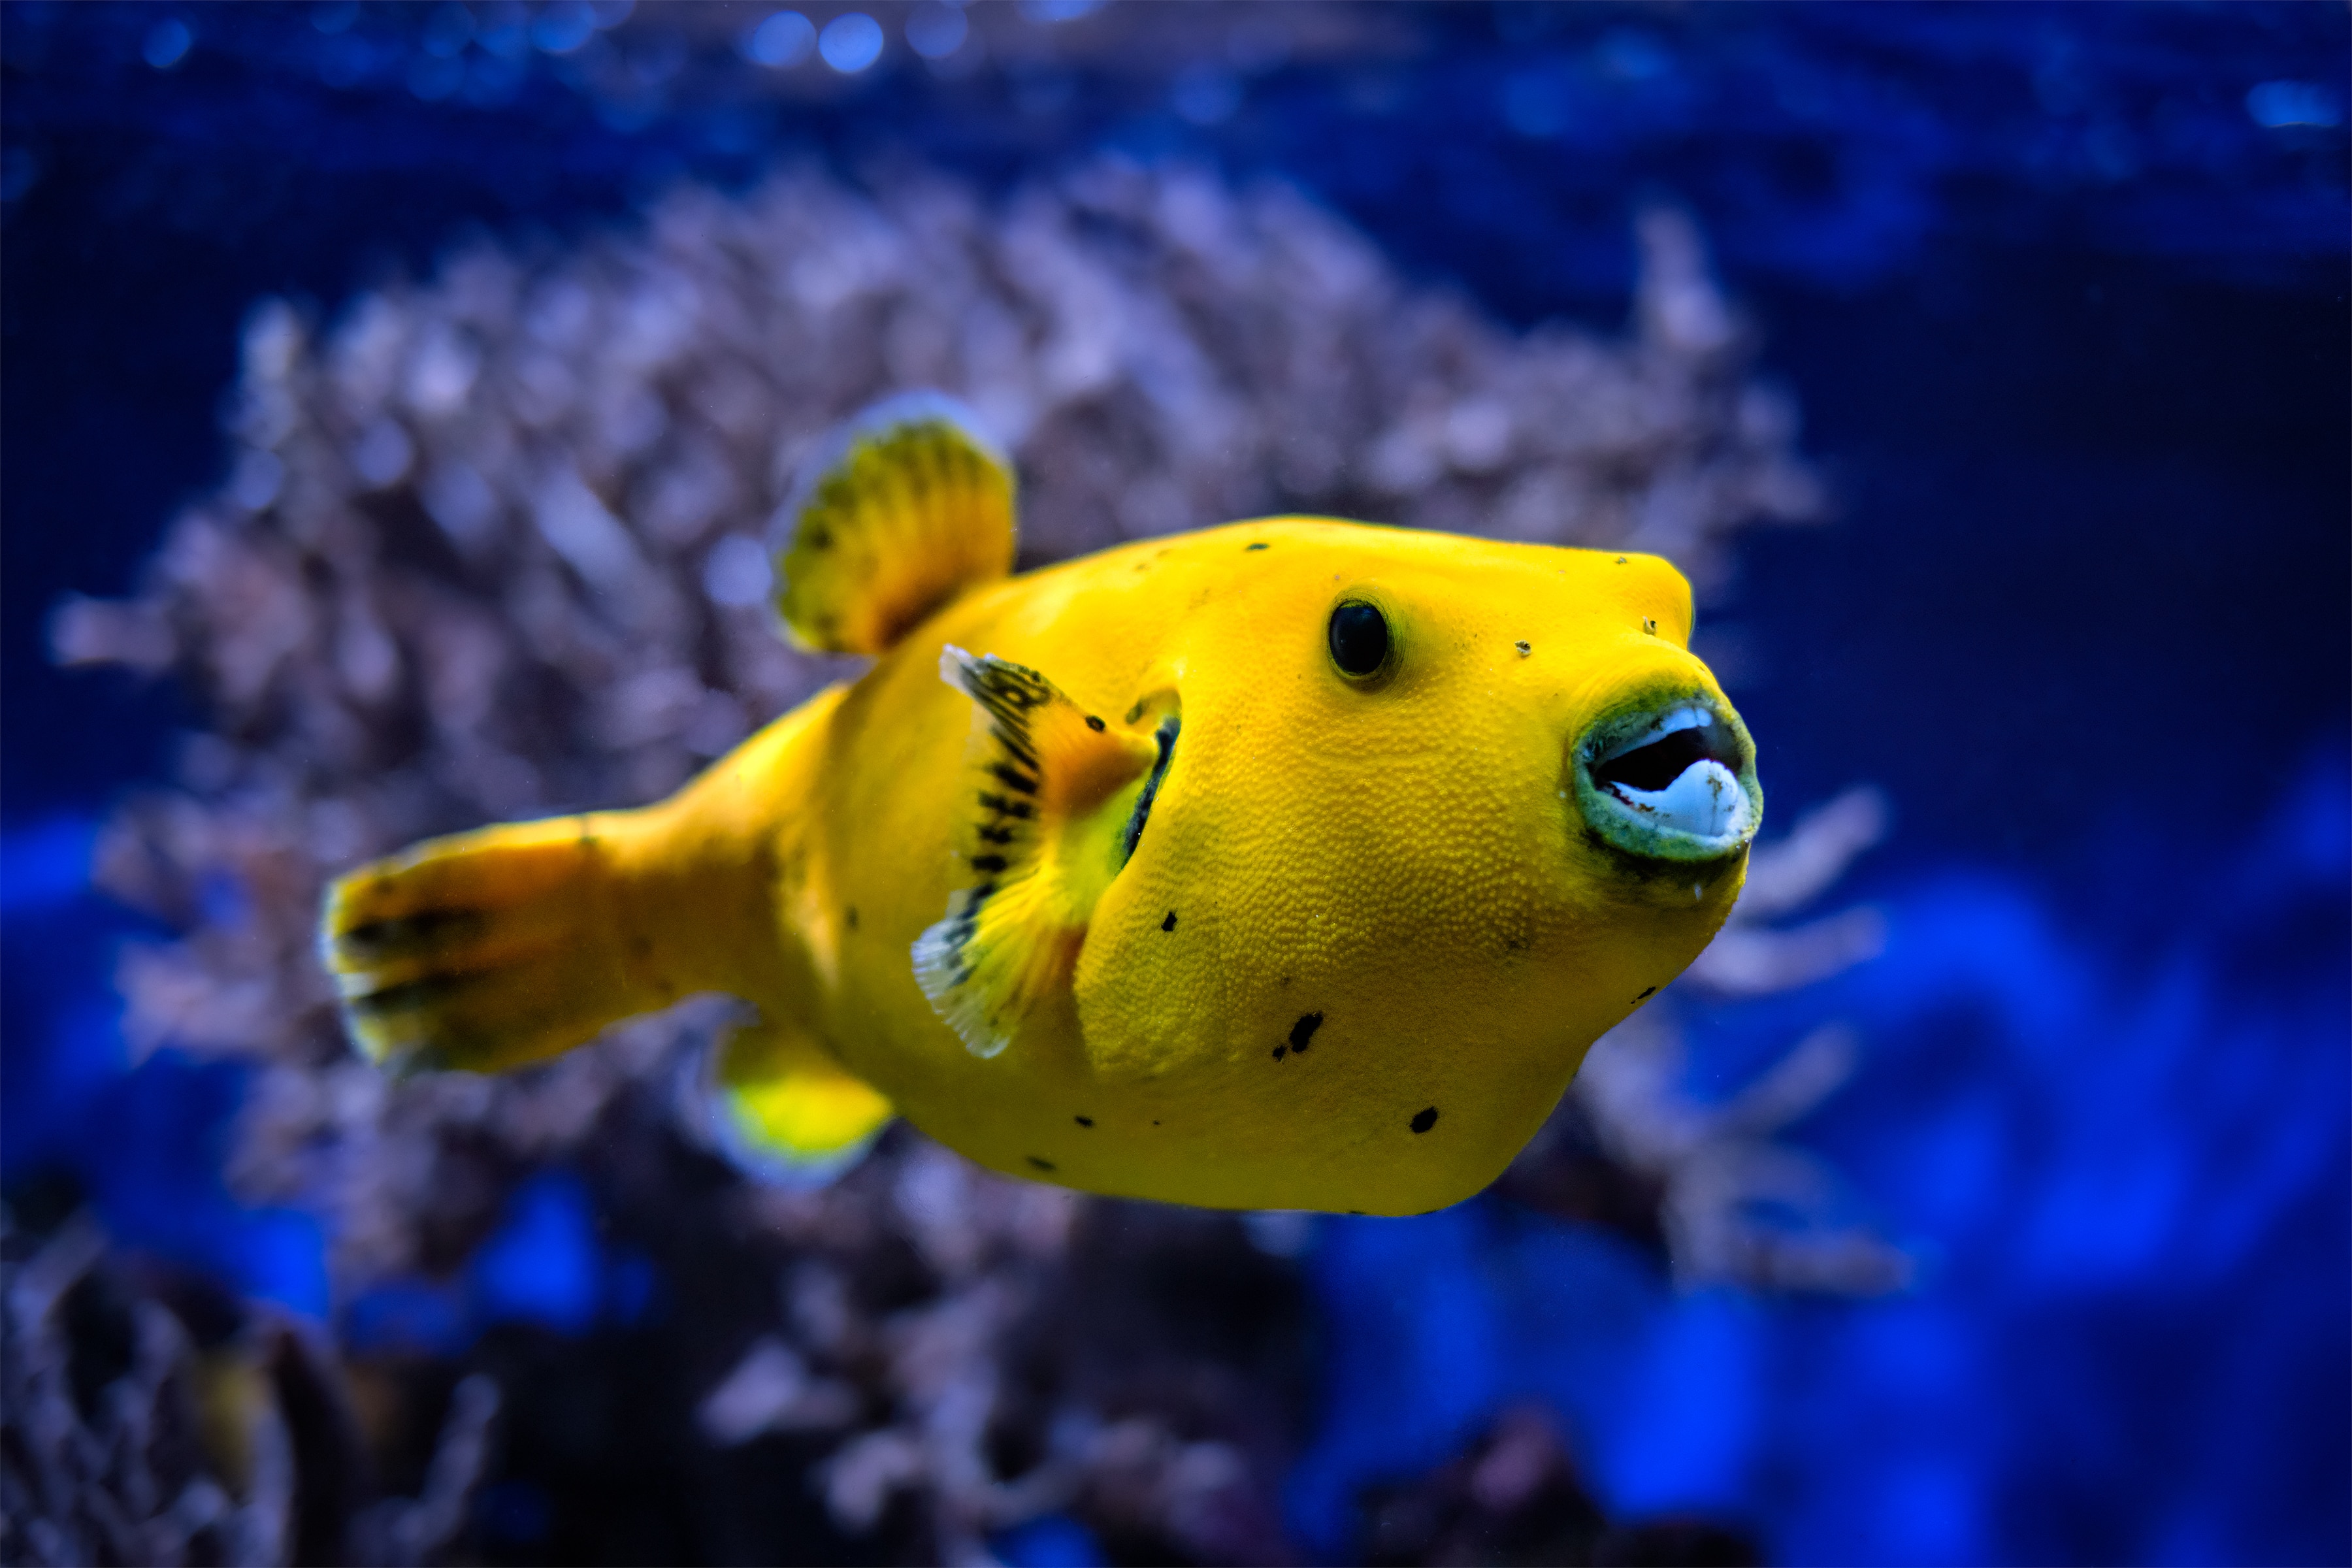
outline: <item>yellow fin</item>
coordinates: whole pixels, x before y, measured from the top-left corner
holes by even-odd
[[[494,1071],[540,1060],[587,1041],[612,1021],[668,1005],[677,994],[645,967],[630,940],[608,840],[622,828],[610,816],[583,816],[488,828],[433,840],[341,877],[329,889],[321,931],[321,958],[339,986],[348,1034],[364,1056],[397,1074],[445,1068]]]
[[[980,435],[970,411],[939,394],[913,394],[883,402],[851,421],[827,443],[779,517],[788,532],[777,560],[778,611],[793,639],[814,650],[878,655],[963,588],[1008,574],[1015,550],[1014,475],[1009,458]]]
[[[961,853],[970,866],[971,883],[952,895],[945,918],[926,931],[913,947],[917,978],[935,1008],[976,1056],[999,1055],[1043,1005],[1066,994],[1095,905],[1133,850],[1178,732],[1171,716],[1153,733],[1139,732],[1088,714],[1037,671],[992,656],[975,658],[950,645],[941,654],[941,677],[977,703],[976,731],[956,801],[964,816]]]
[[[723,1038],[712,1054],[709,1087],[712,1128],[720,1145],[739,1164],[771,1181],[792,1186],[823,1183],[856,1163],[896,1113],[889,1100],[840,1067],[807,1034],[782,1022],[762,1020],[739,1026]]]

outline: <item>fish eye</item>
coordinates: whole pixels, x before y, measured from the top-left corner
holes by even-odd
[[[1334,663],[1348,676],[1361,678],[1376,673],[1387,660],[1391,642],[1387,621],[1376,605],[1359,600],[1342,602],[1332,611],[1328,625],[1328,645]]]

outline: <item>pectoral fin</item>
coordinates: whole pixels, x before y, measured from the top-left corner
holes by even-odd
[[[917,977],[934,1006],[975,1056],[996,1056],[1055,998],[1065,995],[1096,904],[1126,861],[1174,746],[1174,718],[1144,733],[1088,714],[1037,671],[988,655],[976,658],[951,646],[941,656],[941,677],[974,699],[979,717],[958,800],[970,883],[952,896],[946,917],[925,931],[913,947]]]
[[[937,394],[918,394],[886,401],[854,419],[827,443],[779,516],[778,610],[792,637],[811,649],[878,655],[965,587],[1007,574],[1015,549],[1014,476],[1009,459],[979,434],[970,412]]]

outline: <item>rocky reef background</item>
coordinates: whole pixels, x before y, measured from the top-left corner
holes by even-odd
[[[198,228],[251,251],[318,231],[225,159],[111,142],[74,93],[130,73],[216,136],[239,92],[328,134],[264,168],[384,156],[593,216],[559,235],[504,220],[428,252],[331,304],[245,294],[209,470],[135,576],[32,605],[49,656],[139,679],[114,713],[184,692],[171,758],[89,826],[12,824],[5,856],[10,1002],[0,1553],[9,1561],[1561,1562],[2341,1556],[2341,1415],[2309,1372],[2342,1361],[2344,1108],[2345,767],[2309,724],[2344,709],[2340,678],[2296,671],[2241,707],[2252,792],[2168,850],[2076,731],[2147,732],[2137,698],[2048,625],[2109,612],[1929,569],[2021,494],[2032,551],[1988,536],[1991,580],[2149,571],[2175,551],[2218,596],[2269,574],[2221,563],[2152,490],[2270,509],[2310,575],[2341,554],[2294,531],[2331,493],[2181,470],[1996,478],[1798,436],[1797,399],[1763,366],[1806,363],[1829,405],[1962,373],[1842,340],[1836,375],[1724,291],[1707,249],[1853,287],[1877,271],[1952,291],[1906,245],[2028,163],[2114,250],[2198,255],[2195,287],[2293,297],[2312,261],[2301,215],[2340,208],[2341,97],[2292,74],[2305,12],[2247,12],[2227,93],[2185,33],[2045,29],[2018,58],[2053,124],[2031,160],[1996,136],[2000,95],[1928,92],[1869,120],[1872,49],[1967,72],[1917,22],[1856,37],[1819,13],[1760,29],[1548,10],[1295,9],[976,7],[881,14],[883,64],[852,72],[777,16],[558,6],[6,16],[11,341],[72,289],[25,235]],[[1552,1124],[1486,1198],[1414,1223],[1222,1215],[1088,1199],[985,1174],[901,1128],[834,1186],[783,1193],[742,1179],[698,1138],[693,1062],[724,1008],[693,1003],[530,1075],[390,1087],[344,1052],[310,943],[322,879],[426,832],[652,796],[850,665],[795,656],[768,630],[761,537],[802,453],[839,416],[908,384],[966,396],[1016,450],[1032,563],[1130,537],[1283,508],[1669,553],[1735,616],[1708,650],[1770,737],[1775,826],[1737,921],[1659,1010],[1602,1043]],[[1760,50],[1782,71],[1779,153],[1826,142],[1864,189],[1759,219],[1731,89]],[[1918,840],[1973,809],[2073,879],[2062,895],[2000,865],[1996,838],[1838,889],[1891,818]],[[1916,652],[1961,619],[2000,628],[2008,658],[1925,718]],[[2221,408],[2203,426],[2217,450],[2309,461],[2324,405],[2242,439]],[[2054,859],[2051,803],[2105,791],[2122,805],[2082,860]],[[2228,249],[2189,220],[2228,168],[2266,203]],[[1642,148],[1680,135],[1723,145],[1667,195]],[[1496,146],[1430,169],[1477,83]],[[1524,308],[1601,292],[1622,252],[1626,299],[1599,325]],[[545,193],[585,170],[627,171],[619,210]],[[43,458],[16,373],[4,478]],[[1913,141],[1867,179],[1846,151],[1892,119]],[[59,547],[28,541],[21,479],[7,501],[12,576]],[[2178,694],[2239,689],[2238,667],[2179,658]],[[538,141],[435,145],[457,125],[538,129]],[[71,987],[105,953],[120,1012]],[[1600,178],[1625,188],[1601,216],[1573,205]],[[2047,351],[2019,384],[2086,374]],[[2199,1355],[2252,1323],[2266,1351]],[[2287,643],[2325,647],[2337,602]],[[2294,339],[2242,302],[2258,343]],[[1340,123],[1386,152],[1335,152]]]

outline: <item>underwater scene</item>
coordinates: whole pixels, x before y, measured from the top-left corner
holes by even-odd
[[[1129,0],[5,4],[0,16],[0,1561],[11,1563],[2347,1563],[2352,1546],[2352,20],[2342,5],[1432,5]],[[538,964],[511,1010],[477,981],[518,952]],[[397,862],[434,837],[558,817]]]

